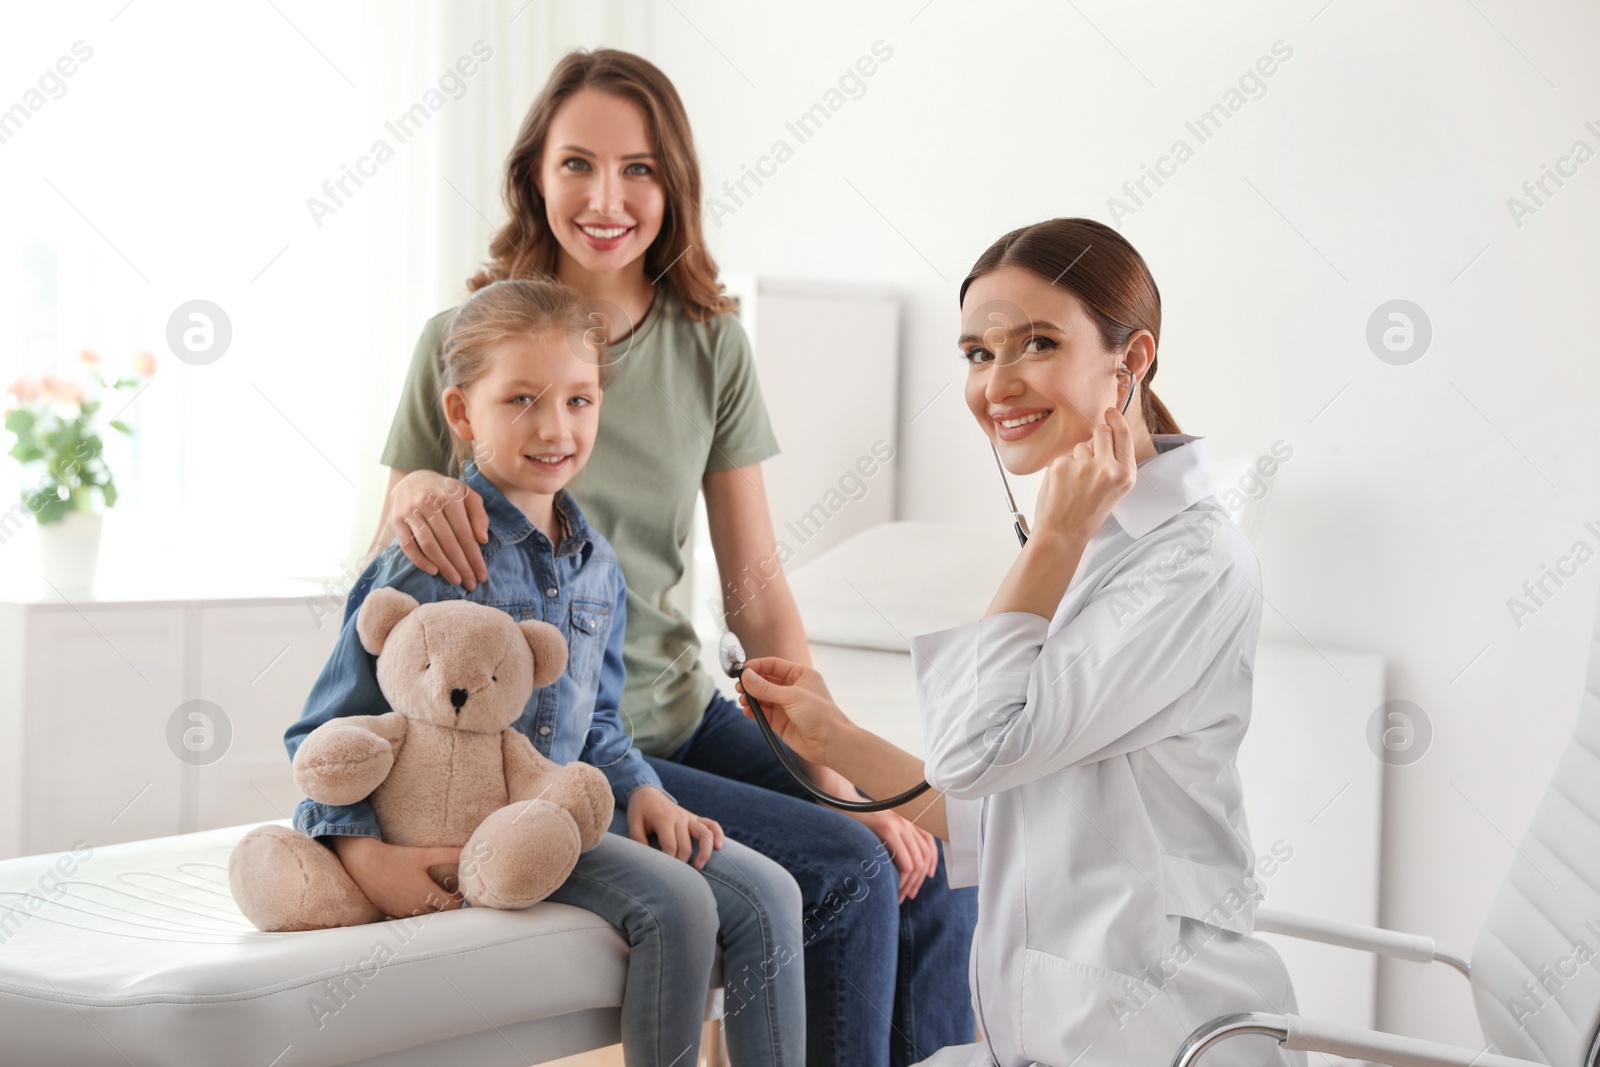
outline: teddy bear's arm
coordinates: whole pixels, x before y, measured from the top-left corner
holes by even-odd
[[[547,776],[560,766],[537,751],[528,737],[515,729],[506,729],[502,734],[504,765],[510,802],[538,798],[544,789]]]
[[[600,843],[613,820],[615,805],[611,788],[604,774],[592,765],[577,760],[562,766],[539,753],[529,738],[514,729],[508,729],[502,733],[504,758],[510,804],[532,800],[547,801],[567,811],[579,831],[581,850],[588,851]]]
[[[352,804],[366,798],[387,778],[407,735],[407,719],[396,711],[380,715],[342,716],[324,723],[311,732],[295,753],[293,767],[296,783],[309,798],[321,803],[339,805]]]

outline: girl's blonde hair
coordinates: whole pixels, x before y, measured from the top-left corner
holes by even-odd
[[[497,280],[477,290],[454,314],[444,340],[442,352],[442,391],[453,387],[465,389],[489,372],[489,351],[508,339],[559,333],[574,349],[574,355],[597,362],[602,392],[615,377],[616,363],[610,358],[602,330],[596,327],[581,296],[573,289],[544,277]],[[472,443],[462,439],[450,428],[454,473],[460,474],[473,455]]]
[[[701,221],[701,177],[687,113],[672,83],[661,70],[641,56],[613,49],[578,50],[563,56],[525,116],[507,160],[502,193],[508,220],[490,242],[491,261],[468,281],[468,289],[476,290],[498,279],[557,274],[559,243],[549,224],[544,201],[533,181],[543,162],[550,124],[561,105],[582,89],[592,88],[632,102],[643,110],[653,141],[666,200],[661,229],[644,256],[645,276],[664,284],[682,303],[690,320],[701,323],[736,306],[718,279],[718,267],[706,247]]]

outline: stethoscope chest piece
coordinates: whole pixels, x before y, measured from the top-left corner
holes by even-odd
[[[719,657],[722,670],[729,678],[738,679],[742,673],[746,656],[740,641],[732,631],[728,631],[723,634],[719,644]]]
[[[768,721],[764,711],[754,696],[745,691],[744,695],[764,736],[780,764],[805,791],[819,801],[841,810],[860,812],[872,812],[886,810],[900,806],[930,788],[926,780],[898,795],[880,800],[854,801],[836,797],[817,787],[795,762]],[[731,679],[739,680],[744,670],[746,657],[742,644],[732,631],[726,631],[719,640],[719,660],[721,668]]]

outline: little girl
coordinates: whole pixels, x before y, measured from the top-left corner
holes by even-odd
[[[624,574],[608,541],[590,527],[565,487],[584,466],[594,441],[603,388],[615,367],[589,332],[585,308],[575,291],[546,280],[503,280],[482,288],[454,315],[444,347],[442,404],[459,468],[487,510],[489,538],[482,548],[488,577],[470,592],[417,569],[393,544],[374,562],[350,596],[340,639],[301,716],[285,735],[291,757],[308,732],[336,715],[371,714],[382,701],[371,656],[361,648],[353,620],[370,589],[393,585],[424,603],[461,597],[500,608],[519,620],[537,618],[559,627],[569,646],[568,668],[556,684],[534,693],[517,725],[542,753],[560,764],[581,758],[605,772],[617,802],[610,834],[579,858],[573,873],[549,899],[590,910],[618,927],[631,946],[622,1014],[623,1048],[629,1067],[695,1064],[711,969],[720,939],[726,973],[759,975],[758,987],[731,987],[725,1005],[729,1030],[745,1030],[733,1048],[765,1047],[757,1063],[800,1065],[781,1051],[801,1047],[805,1026],[800,894],[794,879],[778,864],[724,837],[719,825],[680,808],[631,742],[619,716],[626,601]],[[461,906],[461,895],[405,881],[420,868],[404,859],[404,847],[384,844],[368,803],[333,806],[306,800],[295,813],[296,828],[332,843],[350,876],[387,915]]]

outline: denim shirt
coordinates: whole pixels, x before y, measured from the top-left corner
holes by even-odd
[[[370,590],[388,585],[415,597],[420,604],[461,598],[504,610],[516,620],[539,619],[558,627],[569,646],[568,666],[556,683],[534,692],[514,727],[528,737],[540,753],[561,765],[578,758],[603,770],[620,809],[639,786],[661,787],[660,779],[634,746],[620,718],[619,703],[624,686],[625,580],[612,546],[586,522],[572,497],[563,488],[554,497],[557,515],[565,520],[565,533],[558,547],[472,465],[463,480],[482,496],[489,522],[489,540],[481,546],[488,577],[472,592],[419,570],[394,543],[372,562],[348,594],[340,636],[298,719],[284,734],[291,760],[305,737],[319,725],[341,715],[380,714],[391,710],[376,681],[376,658],[362,647],[356,628],[357,613]],[[309,836],[342,835],[382,837],[369,801],[329,806],[305,798],[295,810],[294,826]]]

